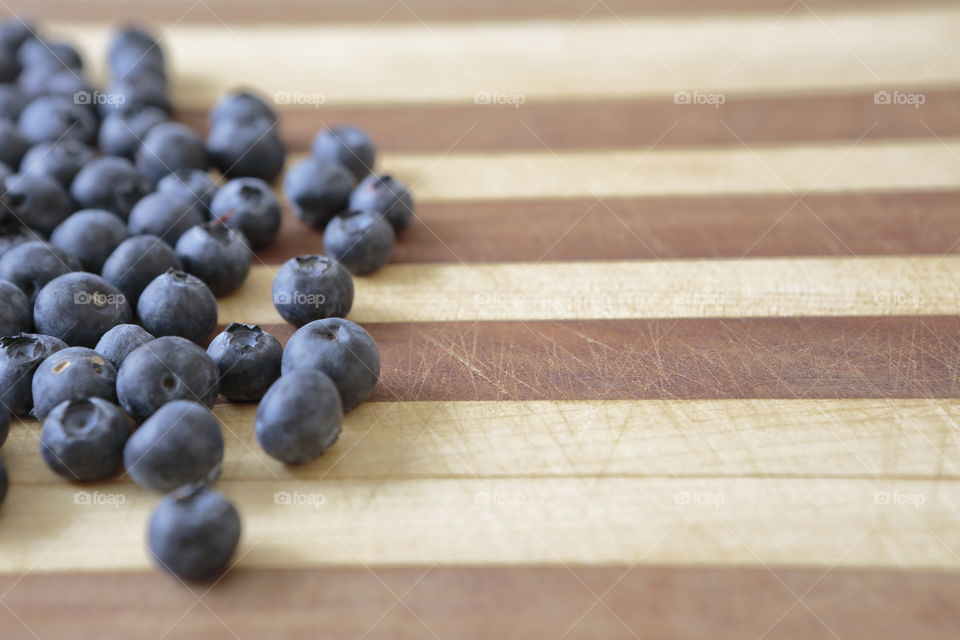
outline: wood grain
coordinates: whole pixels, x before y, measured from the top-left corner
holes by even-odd
[[[355,302],[348,317],[357,322],[406,322],[714,317],[918,315],[954,314],[960,311],[960,293],[954,283],[960,256],[846,257],[791,259],[453,264],[402,264],[386,266],[371,277],[354,278]],[[220,322],[281,323],[271,291],[277,265],[254,266],[241,290],[219,301]]]
[[[960,236],[960,191],[934,193],[878,193],[793,196],[724,196],[581,199],[536,202],[422,203],[413,222],[399,238],[392,263],[602,260],[893,255],[957,253]],[[277,244],[258,254],[262,264],[279,264],[296,255],[323,252],[322,233],[299,222],[287,211]]]

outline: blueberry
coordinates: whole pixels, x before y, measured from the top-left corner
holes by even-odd
[[[226,226],[218,220],[207,224],[195,226],[181,236],[175,247],[177,255],[184,266],[184,270],[202,280],[216,297],[228,295],[238,289],[244,282],[250,270],[252,254],[243,235],[239,232]]]
[[[58,142],[44,142],[34,146],[26,154],[22,160],[20,169],[23,174],[44,174],[56,179],[64,189],[68,189],[74,178],[79,171],[96,157],[94,150],[90,147],[76,140],[66,139]]]
[[[212,341],[206,352],[218,367],[220,374],[220,392],[230,400],[241,402],[258,401],[280,375],[280,367],[283,350],[278,340],[257,325],[232,323]]]
[[[141,73],[147,70],[153,73],[163,73],[165,62],[163,51],[153,36],[143,29],[133,26],[128,26],[116,32],[112,37],[108,49],[108,64],[112,77],[124,77],[128,75]]]
[[[70,215],[72,207],[68,196],[57,180],[52,177],[41,174],[26,174],[22,173],[9,176],[3,181],[4,191],[0,198],[0,204],[3,208],[0,217],[12,218],[21,224],[41,232],[48,234],[58,225]]]
[[[233,505],[221,495],[204,485],[190,485],[177,490],[162,499],[151,516],[148,529],[148,545],[152,556],[157,564],[166,571],[184,580],[196,581],[213,578],[227,570],[240,539],[241,527],[240,517]]]
[[[82,58],[76,48],[66,42],[47,41],[31,38],[24,41],[17,53],[19,62],[23,68],[34,67],[47,67],[59,69],[69,69],[80,70],[83,66]]]
[[[118,369],[127,356],[137,348],[156,338],[137,324],[120,324],[107,331],[96,344],[95,350],[106,358]]]
[[[5,83],[17,82],[17,77],[20,71],[20,66],[15,56],[0,47],[0,82]]]
[[[412,196],[406,186],[389,175],[370,175],[361,182],[352,193],[350,199],[350,208],[354,209],[375,211],[386,217],[397,233],[403,230],[408,224],[413,215],[414,207]]]
[[[0,119],[0,161],[10,168],[19,167],[22,159],[29,149],[30,144],[17,128],[15,122],[6,118]]]
[[[131,210],[128,222],[128,229],[131,235],[149,234],[157,236],[172,245],[189,229],[204,222],[204,217],[198,209],[194,208],[192,203],[175,194],[167,192],[153,192],[142,198]]]
[[[230,227],[242,231],[252,249],[257,250],[265,247],[274,241],[281,226],[282,213],[280,204],[273,191],[267,183],[255,178],[241,178],[230,181],[218,191],[211,203],[211,212],[213,217],[223,221]]]
[[[331,258],[320,255],[303,255],[292,258],[283,264],[274,279],[272,287],[273,303],[279,314],[288,322],[300,326],[317,319],[346,316],[352,305],[354,294],[354,287],[350,274]]]
[[[33,321],[31,303],[24,292],[17,285],[5,280],[0,280],[0,336],[10,336],[22,332],[29,332],[32,328]]]
[[[92,481],[107,478],[114,475],[122,468],[124,445],[133,432],[134,423],[117,405],[97,397],[66,400],[52,409],[44,420],[40,440],[40,452],[47,466],[58,475],[73,481]]]
[[[250,118],[264,118],[274,123],[278,121],[276,113],[260,96],[246,91],[233,91],[221,97],[209,114],[209,124],[211,128],[225,120],[234,120]]]
[[[164,405],[146,420],[127,441],[123,456],[125,467],[133,481],[142,487],[159,492],[167,492],[187,484],[215,479],[219,474],[224,452],[224,441],[218,421],[210,410],[201,404],[187,400],[175,400]]]
[[[0,260],[0,278],[14,283],[24,291],[30,299],[32,304],[40,290],[48,283],[57,277],[80,269],[80,264],[60,249],[44,242],[30,241],[19,245],[6,252]]]
[[[148,192],[150,187],[131,162],[125,158],[106,156],[94,160],[85,166],[77,175],[72,183],[70,191],[73,198],[82,208],[108,210],[126,219],[134,205]]]
[[[375,146],[368,135],[354,125],[332,127],[317,134],[312,145],[312,153],[315,158],[336,162],[346,167],[354,176],[356,180],[361,180],[371,173],[374,167],[376,155]]]
[[[162,178],[157,185],[157,191],[173,194],[188,200],[194,208],[198,209],[205,219],[210,219],[210,206],[219,189],[217,185],[205,170],[189,169],[182,169],[171,173]]]
[[[137,153],[136,160],[137,167],[152,184],[156,184],[160,179],[170,172],[181,169],[206,169],[208,165],[206,153],[203,143],[193,130],[184,124],[173,122],[166,122],[151,128]]]
[[[135,305],[144,289],[158,276],[170,269],[181,270],[182,266],[173,249],[169,244],[152,235],[141,235],[129,238],[121,243],[105,262],[101,273],[104,278],[118,288],[128,299],[131,305]]]
[[[21,415],[27,414],[33,408],[32,382],[36,370],[48,356],[67,347],[64,342],[51,336],[21,333],[15,336],[0,337],[0,403],[13,413]]]
[[[143,421],[163,405],[174,400],[188,400],[212,407],[218,395],[219,370],[203,349],[183,338],[168,335],[147,342],[128,355],[119,369],[117,380],[117,392],[121,405],[134,420]]]
[[[326,252],[352,273],[360,275],[372,273],[388,263],[394,251],[395,241],[393,228],[382,215],[374,211],[362,211],[352,210],[342,213],[329,222],[324,232],[324,247]]]
[[[293,371],[304,369],[314,369],[327,374],[333,381],[340,393],[344,411],[351,410],[367,399],[376,385],[380,371],[380,355],[378,347],[369,333],[352,321],[338,318],[330,318],[309,323],[295,332],[288,342],[282,359],[282,372],[284,376]]]
[[[105,99],[99,101],[97,107],[101,119],[105,119],[111,114],[137,107],[150,107],[158,109],[171,116],[173,109],[165,78],[161,75],[154,73],[147,73],[139,75],[128,75],[110,85],[104,92]]]
[[[308,224],[320,228],[324,227],[333,216],[347,208],[351,191],[354,185],[354,177],[346,168],[335,162],[313,158],[307,158],[293,165],[287,172],[283,184],[283,189],[288,202],[299,219]]]
[[[71,345],[94,347],[103,335],[114,326],[131,322],[133,314],[131,305],[120,291],[102,277],[87,272],[74,272],[57,277],[44,286],[36,297],[33,312],[35,326],[39,332],[59,338]]]
[[[235,118],[220,119],[209,132],[206,142],[206,148],[212,165],[218,168],[226,178],[249,177],[259,178],[268,182],[274,182],[282,171],[286,157],[286,148],[277,131],[277,123],[262,117],[248,117],[243,119]]]
[[[0,84],[0,118],[8,119],[12,121],[16,121],[28,102],[22,91],[15,84]],[[3,45],[0,45],[1,50]]]
[[[137,152],[143,139],[152,128],[169,120],[169,114],[160,108],[139,102],[124,105],[118,109],[111,112],[103,119],[98,136],[98,145],[104,154],[133,159]]]
[[[0,47],[11,54],[15,55],[20,47],[28,40],[36,38],[36,27],[30,22],[16,15],[0,21]]]
[[[144,328],[155,336],[179,336],[199,344],[207,339],[215,328],[217,323],[218,309],[214,295],[203,281],[196,277],[187,273],[171,269],[157,277],[144,289],[137,303],[137,313]]]
[[[301,464],[309,462],[317,458],[336,441],[340,433],[343,412],[337,388],[326,374],[305,368],[280,377],[264,396],[257,410],[255,431],[260,446],[271,456],[287,464]]]
[[[94,397],[102,398],[112,402],[116,402],[116,391],[117,373],[113,365],[102,356],[91,349],[83,347],[69,347],[50,354],[37,369],[32,381],[32,392],[34,404],[33,413],[38,419],[44,419],[51,410],[64,401]]]
[[[111,212],[104,210],[88,209],[74,213],[63,222],[53,231],[50,242],[80,262],[84,270],[94,273],[99,273],[107,259],[113,252],[127,237],[127,227],[123,220]]]
[[[23,227],[13,226],[4,230],[0,236],[0,260],[10,250],[25,243],[34,241],[45,242],[45,237],[33,230]]]
[[[11,417],[9,411],[6,407],[0,406],[0,446],[2,446],[8,437]]]
[[[41,142],[73,139],[92,145],[96,140],[98,129],[98,121],[91,111],[80,104],[75,103],[72,98],[60,95],[49,95],[36,98],[25,107],[17,123],[23,136],[32,146]]]

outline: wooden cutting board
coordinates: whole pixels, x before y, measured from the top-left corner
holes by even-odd
[[[220,489],[239,506],[245,529],[235,569],[218,584],[188,587],[151,569],[142,540],[154,498],[125,480],[70,486],[45,469],[37,453],[37,424],[16,424],[2,452],[13,480],[0,522],[0,638],[52,638],[956,638],[960,633],[960,462],[957,433],[960,416],[960,257],[960,9],[950,3],[754,0],[598,0],[331,2],[20,0],[9,3],[81,47],[97,80],[110,27],[120,20],[153,20],[170,57],[177,116],[203,130],[206,111],[224,89],[249,84],[277,102],[292,155],[304,155],[316,130],[351,121],[367,129],[382,146],[380,169],[414,185],[419,217],[401,239],[393,265],[358,282],[353,318],[369,329],[382,349],[383,377],[371,401],[347,416],[342,438],[321,460],[301,468],[285,468],[261,453],[251,432],[255,406],[218,404],[228,447]],[[321,236],[288,217],[277,245],[262,253],[242,291],[220,302],[221,322],[259,322],[285,341],[291,333],[270,305],[269,285],[278,265],[295,254],[322,251]]]

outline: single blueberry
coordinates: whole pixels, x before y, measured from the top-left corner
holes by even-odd
[[[45,242],[31,241],[19,245],[6,252],[0,260],[0,279],[8,280],[21,288],[31,301],[32,304],[40,290],[51,281],[60,276],[81,269],[79,263],[59,248]]]
[[[131,162],[125,158],[106,156],[94,160],[85,166],[76,176],[70,188],[71,195],[81,208],[92,209],[105,209],[127,219],[133,206],[149,191],[150,187]]]
[[[370,175],[362,181],[353,191],[350,198],[350,209],[371,210],[377,212],[386,217],[397,233],[401,232],[409,223],[414,213],[414,205],[411,193],[404,184],[389,175]]]
[[[29,141],[24,137],[17,127],[15,122],[6,118],[0,119],[0,162],[11,168],[19,167],[22,159],[29,149],[31,145]]]
[[[331,127],[318,133],[313,142],[312,147],[313,156],[320,159],[339,163],[348,169],[354,176],[356,180],[361,180],[373,171],[376,157],[376,150],[372,140],[368,135],[356,126],[347,125]]]
[[[177,195],[166,192],[153,192],[142,198],[131,210],[128,221],[128,230],[131,235],[147,234],[157,236],[172,245],[189,229],[204,222],[204,216],[188,201]]]
[[[26,415],[33,407],[32,382],[36,370],[48,356],[67,347],[64,342],[51,336],[21,333],[15,336],[0,337],[0,403],[14,413],[20,415]]]
[[[72,98],[61,95],[49,95],[36,98],[27,105],[22,112],[18,121],[19,128],[24,138],[32,145],[47,141],[56,141],[68,139],[74,139],[87,144],[95,143],[98,131],[98,122],[95,115],[81,104],[77,104]]]
[[[132,307],[122,292],[100,276],[84,272],[73,272],[55,278],[42,288],[36,298],[33,311],[34,324],[39,332],[59,338],[68,344],[93,348],[108,330],[119,324],[130,323],[133,317]]]
[[[211,163],[228,179],[243,177],[254,177],[273,183],[282,172],[286,157],[286,148],[278,132],[276,122],[260,117],[220,119],[209,132],[206,142],[206,147]]]
[[[10,336],[18,333],[31,331],[33,322],[31,302],[24,292],[16,285],[6,280],[0,280],[0,336]]]
[[[59,69],[65,68],[79,70],[83,67],[82,57],[75,47],[65,42],[42,40],[34,38],[27,38],[17,51],[18,59],[22,67],[51,67]]]
[[[132,305],[136,305],[143,290],[158,276],[170,269],[181,270],[182,266],[173,249],[169,244],[153,235],[142,235],[129,238],[121,243],[107,259],[102,268],[102,277],[122,291]]]
[[[354,289],[351,275],[333,259],[327,256],[317,255],[303,255],[292,258],[283,264],[275,276],[272,287],[273,303],[279,314],[288,322],[300,326],[317,319],[347,316],[353,303]]]
[[[175,122],[167,122],[154,126],[148,133],[136,156],[137,167],[154,186],[164,176],[173,171],[183,169],[206,169],[208,165],[206,153],[203,143],[194,131],[184,124]]]
[[[123,455],[124,466],[134,482],[140,486],[157,492],[167,492],[187,484],[215,479],[219,474],[224,452],[224,441],[218,421],[211,411],[201,404],[186,400],[175,400],[164,405],[146,420],[127,441]]]
[[[368,398],[376,385],[380,372],[380,352],[371,335],[356,323],[340,318],[330,318],[312,322],[297,330],[288,341],[282,360],[282,375],[303,369],[314,369],[327,374],[333,381],[340,393],[344,411],[350,411]]]
[[[105,210],[88,209],[73,213],[53,231],[50,242],[80,262],[85,270],[94,273],[99,273],[107,259],[127,237],[127,226],[122,219],[113,213]]]
[[[0,118],[7,119],[15,122],[19,117],[28,102],[28,100],[21,90],[14,84],[0,84]],[[1,50],[3,45],[0,45]]]
[[[327,253],[353,274],[362,275],[372,273],[388,263],[394,251],[395,239],[393,228],[385,218],[375,211],[349,210],[331,220],[324,231],[324,248]]]
[[[207,350],[208,355],[218,367],[220,374],[220,392],[230,400],[240,402],[258,401],[280,375],[280,370],[283,348],[277,339],[257,325],[231,323],[226,329],[212,340]]]
[[[112,77],[122,77],[129,74],[135,70],[142,69],[144,64],[149,64],[150,68],[160,69],[161,73],[165,65],[165,59],[163,51],[152,34],[136,26],[125,26],[113,34],[110,41],[107,58]]]
[[[192,227],[180,237],[175,248],[178,257],[184,266],[184,270],[204,281],[216,297],[225,296],[235,291],[243,284],[250,270],[252,253],[242,233],[217,221]]]
[[[354,176],[344,167],[336,162],[314,158],[306,158],[295,164],[287,171],[283,183],[284,194],[295,214],[300,220],[312,226],[322,228],[337,214],[347,208],[351,191],[355,182]]]
[[[40,452],[47,466],[58,475],[73,481],[92,481],[107,478],[114,475],[122,468],[124,445],[133,432],[135,424],[117,405],[97,397],[66,400],[52,409],[44,420],[40,440]]]
[[[140,346],[156,338],[137,324],[120,324],[107,331],[97,343],[95,350],[106,358],[118,369],[127,356]]]
[[[117,392],[120,403],[128,414],[138,421],[144,420],[166,403],[176,400],[188,400],[212,407],[219,393],[218,386],[219,370],[203,349],[185,339],[173,336],[168,336],[149,341],[136,349],[124,359],[117,376]]]
[[[194,208],[198,209],[205,219],[210,219],[210,206],[219,188],[207,172],[203,170],[191,169],[180,169],[165,176],[157,183],[157,191],[173,194],[188,200]]]
[[[269,389],[257,409],[255,431],[260,446],[271,456],[287,464],[303,464],[316,459],[336,441],[341,431],[343,410],[337,388],[327,375],[318,371],[307,369],[292,372],[279,378]]]
[[[94,397],[116,402],[116,392],[117,372],[113,365],[102,356],[91,349],[83,347],[68,347],[49,355],[36,370],[32,383],[32,392],[34,404],[33,413],[39,419],[44,419],[51,410],[64,401]]]
[[[9,176],[3,181],[4,192],[0,197],[0,204],[3,210],[0,214],[0,218],[12,218],[21,224],[46,234],[50,233],[58,225],[70,215],[72,208],[69,197],[57,180],[49,175],[20,173]]]
[[[209,124],[211,129],[220,122],[226,120],[240,120],[252,117],[264,118],[272,122],[278,122],[277,114],[266,102],[263,98],[251,92],[240,90],[236,90],[223,95],[209,113]]]
[[[90,147],[76,140],[65,139],[57,142],[44,142],[34,146],[26,154],[21,162],[20,171],[25,174],[44,174],[56,179],[65,190],[69,188],[74,178],[79,171],[96,157],[95,151]]]
[[[124,104],[121,108],[111,112],[103,119],[98,136],[98,145],[103,154],[113,156],[120,156],[132,160],[135,156],[142,141],[153,127],[169,120],[169,114],[160,108],[141,103],[133,103],[128,105]]]
[[[253,250],[263,249],[274,241],[281,226],[282,214],[281,206],[274,192],[266,182],[256,178],[240,178],[230,181],[216,193],[211,203],[211,213],[214,218],[222,221],[230,227],[242,232]]]
[[[198,278],[185,272],[171,269],[157,277],[144,289],[137,303],[137,314],[144,328],[155,336],[179,336],[199,344],[207,339],[216,326],[218,317],[218,309],[215,297],[206,284]]]
[[[204,485],[190,485],[177,490],[162,499],[151,516],[148,529],[148,546],[155,561],[161,568],[183,580],[198,581],[212,578],[226,571],[239,542],[241,530],[240,517],[233,505],[221,495]]]

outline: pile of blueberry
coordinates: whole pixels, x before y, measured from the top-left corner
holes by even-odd
[[[42,421],[39,453],[52,471],[74,482],[105,480],[125,470],[136,484],[165,495],[149,520],[148,546],[158,565],[185,579],[204,579],[224,570],[240,539],[240,518],[232,503],[208,486],[219,476],[225,449],[220,425],[210,409],[221,395],[233,402],[258,402],[255,435],[267,454],[289,465],[316,459],[339,438],[342,415],[367,399],[380,377],[380,352],[368,332],[346,318],[355,293],[351,274],[369,274],[390,261],[396,237],[414,214],[409,190],[393,177],[371,173],[377,152],[368,136],[355,127],[334,127],[317,134],[310,157],[290,168],[282,184],[287,201],[300,220],[323,230],[326,255],[301,255],[286,262],[276,274],[271,295],[281,317],[299,327],[285,346],[258,325],[233,323],[202,348],[218,324],[217,298],[235,292],[247,278],[254,252],[275,242],[281,225],[281,206],[271,186],[283,172],[286,155],[274,109],[252,92],[231,92],[211,111],[207,139],[172,118],[164,53],[150,34],[137,28],[120,29],[111,40],[107,59],[112,85],[100,92],[85,80],[81,55],[69,44],[42,39],[28,23],[15,19],[0,23],[0,445],[7,437],[11,415],[32,415]],[[7,492],[7,471],[0,460],[0,503]],[[210,177],[214,167],[225,182]]]

